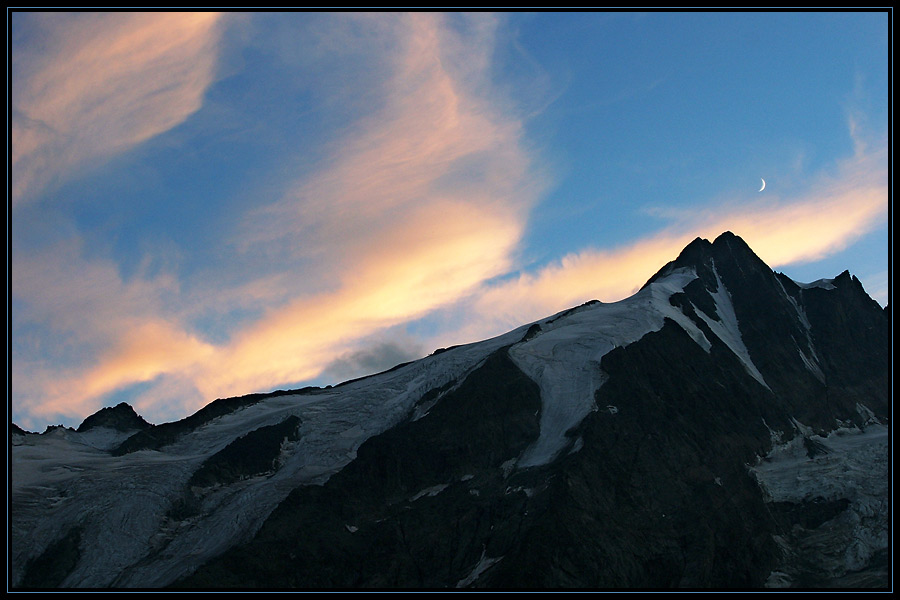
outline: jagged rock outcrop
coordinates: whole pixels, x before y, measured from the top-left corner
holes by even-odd
[[[152,426],[138,415],[129,404],[123,402],[113,407],[109,407],[103,408],[96,413],[86,418],[77,429],[78,432],[84,432],[97,427],[105,427],[119,431],[144,430]]]
[[[268,398],[274,398],[286,395],[306,394],[319,388],[308,387],[303,389],[293,390],[280,390],[268,393],[249,394],[245,396],[217,399],[204,407],[192,415],[178,421],[149,427],[128,438],[113,450],[114,455],[122,455],[146,449],[158,449],[174,442],[182,436],[202,426],[212,420],[252,405]]]
[[[609,379],[595,392],[597,409],[566,435],[579,443],[551,465],[506,473],[495,463],[491,479],[474,463],[450,473],[435,466],[466,457],[458,448],[449,449],[427,469],[416,470],[402,463],[420,450],[394,445],[414,437],[404,425],[365,443],[357,460],[319,489],[303,488],[281,505],[252,542],[229,552],[175,585],[209,586],[225,580],[240,586],[237,566],[265,552],[278,552],[277,568],[262,564],[241,572],[252,586],[399,587],[444,587],[460,583],[487,588],[763,587],[781,563],[782,550],[774,540],[801,522],[812,530],[839,515],[850,503],[845,498],[800,506],[780,502],[773,513],[747,467],[772,449],[772,430],[795,434],[797,420],[825,433],[839,420],[863,424],[856,404],[862,400],[885,416],[888,333],[879,307],[866,296],[858,282],[843,274],[831,283],[836,291],[802,287],[770,270],[738,237],[726,233],[712,243],[698,239],[647,284],[679,269],[693,269],[697,277],[671,298],[711,344],[706,351],[675,321],[603,356],[601,366]],[[401,493],[377,493],[368,502],[359,499],[403,476],[410,480],[399,488],[408,495],[418,488],[433,496],[417,505],[408,496],[400,511],[385,510],[384,505],[403,500]],[[432,440],[469,438],[470,432],[443,418],[429,416]],[[848,367],[836,360],[846,349],[855,353]],[[391,447],[374,460],[365,450],[369,447]],[[540,335],[541,326],[532,325],[522,342]],[[453,401],[447,396],[437,407],[449,409]],[[461,481],[462,471],[479,474]],[[363,468],[371,460],[382,468]]]
[[[299,390],[219,400],[180,422],[143,429],[111,452],[74,445],[83,433],[70,432],[51,441],[70,452],[68,463],[49,464],[41,436],[27,436],[14,447],[13,470],[25,475],[12,493],[12,535],[19,548],[12,558],[12,578],[17,586],[230,588],[718,588],[887,586],[890,580],[887,440],[891,407],[890,313],[880,308],[849,273],[803,285],[769,269],[740,238],[728,232],[711,242],[697,238],[631,298],[612,304],[590,302],[485,342],[442,349],[426,358],[332,388]],[[66,557],[64,572],[47,568],[55,556]],[[80,451],[93,470],[79,473]]]

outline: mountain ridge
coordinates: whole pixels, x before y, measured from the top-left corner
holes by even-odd
[[[630,298],[616,303],[586,303],[488,340],[450,348],[387,371],[329,388],[252,395],[207,405],[205,416],[104,438],[99,429],[19,436],[13,446],[13,540],[30,540],[12,558],[12,581],[73,587],[486,588],[708,588],[781,586],[884,585],[887,520],[887,460],[884,442],[890,414],[890,318],[848,273],[806,286],[769,269],[738,236],[727,232],[711,242],[697,238]],[[842,461],[856,465],[856,479],[814,477],[805,487],[783,481],[788,468],[826,474]],[[42,573],[62,547],[66,552],[66,572]],[[128,537],[109,529],[110,520],[128,524]],[[128,501],[112,500],[123,486],[133,486]],[[56,489],[58,500],[43,501],[38,490]],[[67,463],[53,448],[68,449]],[[91,475],[71,474],[75,465]],[[101,515],[90,503],[108,507]]]
[[[754,253],[744,240],[730,231],[725,231],[711,242],[704,238],[698,237],[693,240],[680,252],[678,257],[662,267],[640,287],[639,292],[676,268],[693,267],[706,264],[709,259],[714,257],[713,251],[719,246],[738,249],[740,253],[751,257],[768,271],[768,266]],[[406,366],[415,361],[407,361],[380,372],[365,375],[336,383],[327,387],[309,386],[293,389],[280,389],[267,392],[255,392],[227,398],[220,398],[212,401],[196,412],[175,421],[154,424],[146,423],[152,427],[169,426],[197,418],[202,415],[199,420],[208,420],[206,413],[214,415],[233,410],[224,405],[239,406],[272,397],[310,393],[342,386],[387,373]],[[827,285],[834,286],[834,282],[839,282],[852,287],[855,291],[860,293],[887,316],[891,315],[889,306],[881,307],[866,294],[859,279],[845,270],[833,278],[805,284],[795,281],[782,273],[773,272],[781,284],[798,289],[808,289]],[[121,402],[115,407],[104,407],[86,417],[76,430],[81,430],[88,425],[93,426],[94,419],[113,409],[135,409],[126,402]],[[590,305],[603,302],[593,299],[528,325],[535,328],[542,321],[550,320]],[[31,433],[14,423],[10,423],[13,428],[24,433]],[[457,346],[446,348],[438,348],[432,355],[442,353]],[[701,269],[707,277],[706,270]],[[136,416],[143,421],[143,417]]]

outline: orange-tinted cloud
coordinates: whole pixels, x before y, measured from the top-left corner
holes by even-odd
[[[373,250],[344,275],[341,288],[334,292],[302,298],[271,312],[239,335],[199,375],[199,388],[212,396],[231,395],[288,381],[298,381],[316,376],[332,361],[352,348],[355,341],[387,327],[421,317],[474,291],[481,282],[511,268],[510,258],[521,233],[518,225],[504,214],[491,214],[476,205],[448,205],[437,203],[420,211],[392,229],[385,231],[385,246]]]
[[[712,239],[727,230],[742,237],[767,264],[774,268],[789,264],[814,261],[844,249],[863,235],[886,223],[889,200],[887,151],[883,148],[858,155],[841,163],[835,175],[824,174],[813,183],[807,192],[796,198],[726,204],[685,214],[678,224],[629,245],[611,250],[590,249],[572,254],[534,274],[522,274],[517,279],[486,288],[476,302],[473,321],[467,330],[472,334],[484,335],[539,318],[592,299],[611,302],[630,296],[664,264],[675,257],[686,244],[696,237]]]
[[[352,350],[357,341],[381,330],[422,316],[473,292],[482,281],[508,272],[542,182],[523,143],[520,122],[498,110],[483,92],[495,18],[486,14],[471,17],[473,35],[464,36],[447,27],[441,14],[355,16],[396,37],[378,102],[382,108],[351,127],[323,171],[301,182],[279,201],[256,214],[244,234],[245,249],[297,255],[314,248],[319,265],[326,265],[330,290],[304,295],[266,313],[261,319],[238,334],[217,358],[215,367],[198,374],[199,388],[212,395],[226,395],[316,376],[335,359]]]
[[[284,198],[252,215],[251,224],[242,234],[246,247],[276,245],[279,251],[309,252],[312,247],[319,258],[324,254],[349,257],[366,254],[372,245],[384,246],[383,230],[403,221],[408,212],[435,202],[460,201],[519,211],[511,217],[523,223],[541,185],[523,143],[521,123],[498,110],[490,99],[475,92],[483,80],[488,42],[480,37],[463,39],[445,26],[442,15],[424,13],[404,15],[366,15],[353,17],[366,20],[366,26],[391,31],[396,38],[381,89],[372,91],[381,109],[350,127],[322,171],[299,183]],[[478,28],[490,31],[491,15],[478,15],[471,18],[489,23]]]
[[[489,15],[474,15],[466,36],[446,27],[440,14],[353,16],[378,23],[378,30],[394,36],[382,87],[377,91],[379,110],[349,127],[321,171],[297,183],[280,201],[249,217],[242,232],[244,252],[279,257],[279,264],[293,265],[312,247],[318,267],[289,274],[267,272],[262,282],[242,282],[236,287],[250,294],[245,300],[263,314],[256,320],[242,325],[227,341],[216,346],[200,339],[185,325],[189,316],[225,296],[231,304],[242,296],[232,288],[185,300],[175,291],[156,302],[128,302],[132,291],[155,283],[136,276],[126,285],[117,274],[101,268],[95,275],[106,283],[92,288],[121,302],[91,313],[68,306],[61,313],[86,315],[84,330],[105,320],[92,334],[104,349],[92,363],[59,376],[59,386],[46,382],[43,402],[34,402],[34,412],[54,413],[85,414],[84,407],[101,402],[102,395],[136,382],[154,381],[135,403],[145,411],[158,410],[153,405],[191,396],[194,409],[216,397],[247,393],[315,377],[337,360],[357,352],[359,341],[390,327],[423,316],[474,292],[483,281],[510,271],[530,208],[542,186],[524,146],[519,121],[497,110],[484,87],[494,21]],[[64,279],[53,287],[56,298],[66,298],[65,287],[79,284]],[[78,264],[70,272],[90,272],[95,265]],[[35,292],[46,277],[38,276],[35,285],[21,288]],[[289,298],[274,281],[292,289]],[[65,388],[69,390],[68,402],[56,390]],[[181,309],[173,313],[164,308],[173,303]]]
[[[16,24],[26,29],[15,33],[28,37],[12,49],[12,197],[15,204],[28,200],[47,183],[64,176],[80,165],[121,152],[184,121],[201,106],[204,93],[214,79],[221,17],[218,13],[43,13],[23,16]]]
[[[683,216],[676,224],[626,247],[583,250],[537,272],[495,284],[484,283],[513,271],[529,212],[543,185],[527,149],[519,120],[500,110],[486,83],[495,18],[474,14],[464,34],[446,26],[441,15],[423,13],[410,15],[361,15],[369,29],[389,38],[377,48],[387,53],[381,87],[372,90],[372,113],[347,127],[315,174],[295,182],[286,195],[241,221],[237,246],[247,255],[271,258],[298,271],[264,270],[259,279],[223,285],[207,272],[203,291],[184,296],[175,277],[140,272],[125,281],[113,261],[83,258],[83,248],[59,248],[52,254],[13,258],[13,293],[24,301],[22,319],[48,324],[73,344],[85,344],[85,359],[61,370],[21,362],[14,365],[13,386],[32,389],[24,399],[32,414],[81,417],[98,408],[105,395],[138,382],[150,384],[134,403],[151,420],[178,418],[217,397],[261,391],[315,377],[343,357],[360,356],[360,343],[389,328],[449,310],[463,315],[434,342],[435,347],[479,339],[594,298],[611,301],[627,297],[696,236],[711,238],[728,229],[740,235],[773,267],[832,254],[883,221],[887,208],[886,154],[862,153],[798,198],[732,203]],[[96,123],[97,113],[84,105],[91,92],[75,80],[59,91],[61,99],[40,109],[49,116],[68,110],[78,117],[78,131],[94,127],[99,135],[86,141],[86,157],[100,157],[174,125],[195,110],[210,79],[218,19],[209,18],[171,39],[170,50],[137,52],[133,65],[173,65],[174,80],[161,93],[174,95],[158,106],[149,98],[142,108],[152,117],[138,126],[126,101],[108,99],[112,123]],[[67,153],[75,147],[53,141],[66,124],[47,117],[14,131],[14,171],[36,173],[43,152],[57,152],[65,169],[77,164]],[[194,316],[218,306],[252,309],[261,316],[232,328],[230,338],[213,344],[188,326]],[[124,41],[116,48],[157,47],[130,22],[113,27]],[[92,80],[99,88],[128,100],[129,70],[114,78]],[[103,49],[82,41],[88,56],[106,56]],[[164,72],[151,69],[150,88],[165,80]]]
[[[122,323],[121,337],[117,339],[114,346],[101,355],[96,366],[85,371],[72,371],[68,377],[56,373],[44,382],[42,398],[32,409],[39,414],[80,414],[85,416],[97,408],[93,405],[96,399],[127,385],[150,381],[162,374],[190,370],[193,365],[214,355],[214,347],[184,332],[178,327],[163,321],[146,320],[132,324]]]
[[[844,249],[863,235],[886,223],[889,203],[887,150],[881,149],[849,159],[841,165],[836,175],[823,175],[801,198],[781,200],[750,207],[734,207],[717,216],[710,215],[702,225],[704,232],[711,232],[726,226],[743,237],[759,256],[772,267],[814,261]]]
[[[151,277],[140,270],[128,281],[123,280],[115,261],[84,257],[85,250],[79,241],[64,241],[37,253],[16,252],[12,257],[11,294],[16,306],[18,324],[40,324],[41,333],[30,335],[28,328],[15,339],[24,344],[33,335],[31,343],[44,348],[41,354],[50,355],[58,362],[51,364],[15,360],[12,384],[17,401],[27,406],[30,412],[49,417],[55,415],[84,416],[97,408],[98,399],[121,386],[149,380],[165,370],[188,364],[208,350],[208,346],[163,316],[164,306],[179,293],[176,279],[164,274]]]

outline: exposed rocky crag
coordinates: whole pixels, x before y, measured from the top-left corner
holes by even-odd
[[[14,443],[12,509],[12,583],[24,587],[335,588],[641,588],[886,587],[890,584],[888,458],[891,375],[890,314],[871,300],[851,274],[803,285],[769,269],[740,238],[727,232],[712,242],[697,239],[631,298],[615,304],[590,302],[485,342],[446,349],[386,372],[327,389],[308,389],[217,401],[183,422],[144,428],[114,447],[92,447],[61,461],[50,448],[71,449],[92,431],[17,434]],[[110,518],[130,528],[128,537],[109,525]],[[132,496],[115,494],[128,485]]]
[[[120,431],[144,430],[153,426],[148,423],[134,411],[132,407],[126,403],[122,402],[114,407],[107,407],[86,418],[77,429],[78,432],[84,432],[97,427],[104,427]]]

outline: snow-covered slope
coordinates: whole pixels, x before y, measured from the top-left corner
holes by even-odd
[[[596,406],[593,395],[606,379],[601,367],[602,357],[614,348],[624,346],[663,326],[666,317],[676,321],[703,347],[708,348],[709,344],[704,335],[681,311],[668,302],[672,293],[681,292],[686,284],[696,278],[696,274],[686,269],[680,269],[647,287],[628,299],[612,304],[595,303],[561,317],[541,322],[541,331],[538,335],[511,348],[510,355],[519,367],[540,385],[542,404],[539,439],[521,457],[518,467],[528,467],[549,463],[569,442],[564,434],[584,419]]]
[[[823,492],[838,509],[847,501],[858,514],[881,511],[882,488],[851,499],[858,461],[835,463],[837,456],[861,456],[884,441],[875,413],[887,411],[884,317],[849,275],[804,285],[774,274],[737,237],[727,233],[714,242],[697,239],[632,297],[616,303],[587,303],[486,341],[451,348],[386,372],[329,388],[277,394],[234,404],[224,414],[158,433],[164,427],[121,431],[114,426],[148,427],[127,407],[97,417],[82,431],[55,428],[42,435],[12,433],[10,489],[10,582],[17,586],[110,587],[158,587],[172,584],[252,539],[279,508],[286,524],[316,522],[316,514],[294,517],[297,489],[333,486],[339,499],[362,485],[380,490],[354,498],[352,520],[340,521],[336,531],[310,532],[311,539],[342,545],[338,556],[353,556],[400,530],[400,547],[409,554],[409,515],[421,513],[422,535],[446,535],[444,523],[470,524],[467,550],[450,543],[438,564],[449,564],[445,585],[480,585],[486,581],[510,582],[518,569],[536,570],[528,557],[547,548],[527,546],[527,524],[568,536],[577,523],[602,524],[620,511],[609,498],[585,501],[623,483],[648,452],[671,453],[653,462],[676,471],[644,474],[625,486],[627,502],[639,502],[633,490],[646,485],[652,509],[640,504],[626,506],[636,528],[646,519],[668,532],[660,485],[677,478],[679,494],[698,487],[707,499],[726,492],[727,477],[747,477],[747,453],[772,454],[755,466],[753,483],[732,481],[719,518],[738,536],[746,523],[734,516],[765,497],[805,516],[809,478],[841,480]],[[586,549],[583,557],[550,567],[555,581],[660,583],[632,555],[635,541],[606,541],[607,549]],[[803,462],[796,448],[767,437],[770,425],[780,434],[810,440],[832,450],[825,458]],[[470,440],[471,420],[484,418],[499,440]],[[843,428],[870,426],[865,436],[825,437],[838,421]],[[873,548],[882,542],[883,518],[866,520]],[[691,585],[713,575],[711,568],[671,577]],[[754,565],[771,562],[755,541],[746,543]],[[705,565],[720,543],[712,536],[695,559]],[[573,579],[568,565],[581,559],[590,575]],[[599,558],[630,564],[621,577]],[[372,585],[418,580],[375,576]],[[532,521],[560,509],[559,523]],[[427,456],[412,462],[393,452],[421,452]],[[555,480],[553,472],[566,462],[574,470]],[[499,536],[504,555],[490,545],[507,525],[513,529]],[[675,456],[696,462],[682,473]],[[386,503],[401,502],[390,516],[381,513]],[[704,446],[710,439],[721,446],[723,455]],[[548,509],[548,493],[565,508]],[[324,492],[321,510],[351,510],[330,506]],[[475,461],[474,446],[490,455]],[[673,548],[690,538],[681,530]],[[140,438],[159,443],[122,445]],[[672,554],[699,552],[691,545]],[[319,502],[314,494],[296,502]],[[761,512],[751,522],[768,523]],[[599,455],[609,466],[591,464]],[[279,547],[280,557],[296,553]]]
[[[82,433],[58,428],[48,435],[26,436],[14,442],[12,482],[13,520],[14,578],[28,560],[65,534],[67,526],[78,522],[82,528],[82,559],[62,584],[81,587],[163,586],[254,533],[269,513],[298,485],[319,484],[352,460],[361,443],[407,418],[425,393],[457,382],[495,350],[511,345],[511,358],[542,387],[541,436],[519,459],[519,468],[548,463],[566,444],[565,431],[579,423],[594,408],[594,393],[604,379],[599,360],[613,347],[626,345],[659,328],[667,317],[679,323],[704,347],[710,347],[703,333],[667,299],[697,276],[688,270],[678,270],[631,298],[615,304],[597,303],[538,322],[542,332],[528,341],[519,343],[529,325],[485,342],[456,347],[389,372],[328,389],[269,398],[220,417],[158,450],[144,450],[114,457],[106,451],[133,432],[114,432],[95,429]],[[279,423],[292,415],[301,419],[299,440],[283,445],[279,468],[270,475],[247,479],[206,493],[199,515],[177,522],[166,515],[203,461],[249,431]]]
[[[776,505],[822,507],[842,502],[847,505],[831,518],[795,526],[778,539],[788,560],[770,575],[766,585],[773,587],[788,587],[798,579],[798,573],[812,565],[825,577],[837,577],[864,569],[875,554],[889,550],[890,544],[889,527],[890,513],[888,488],[890,478],[889,455],[889,428],[876,422],[863,427],[840,427],[826,436],[817,435],[798,423],[798,427],[806,432],[785,443],[777,445],[751,469],[765,491],[768,502]]]
[[[145,450],[114,457],[105,451],[128,434],[112,436],[95,429],[82,433],[57,428],[48,434],[13,437],[11,485],[11,525],[12,581],[18,581],[28,560],[40,554],[76,523],[81,528],[81,559],[61,584],[67,587],[151,587],[165,585],[236,543],[253,535],[267,515],[298,485],[319,484],[352,460],[360,444],[408,417],[414,405],[425,393],[460,379],[494,351],[522,338],[523,327],[497,338],[452,349],[383,374],[302,395],[285,395],[266,399],[216,419],[159,450]],[[283,446],[279,469],[270,475],[247,479],[206,493],[200,514],[180,522],[166,516],[202,462],[240,436],[259,428],[279,423],[293,415],[301,418],[299,439]]]

